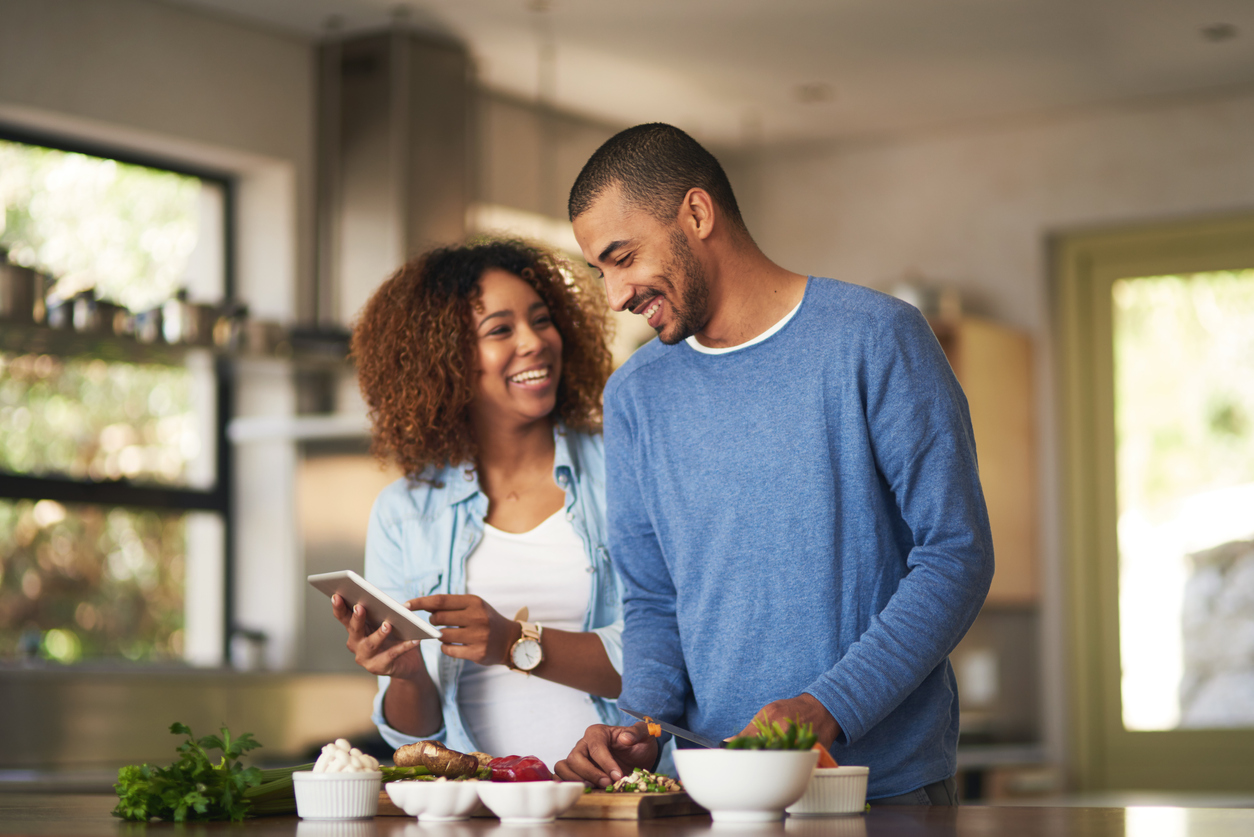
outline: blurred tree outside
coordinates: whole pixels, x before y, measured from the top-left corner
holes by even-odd
[[[11,261],[55,277],[54,292],[63,299],[93,287],[99,296],[138,312],[154,307],[176,295],[197,242],[200,180],[186,175],[71,152],[0,140],[0,247],[8,248]]]
[[[43,657],[65,663],[114,657],[150,662],[180,659],[182,653],[184,529],[182,515],[160,515],[154,512],[90,506],[67,506],[48,500],[0,500],[0,659]]]
[[[1190,702],[1198,691],[1200,673],[1213,668],[1207,660],[1233,657],[1229,640],[1246,629],[1243,623],[1199,623],[1211,619],[1219,598],[1197,599],[1198,557],[1221,545],[1254,537],[1254,270],[1121,279],[1112,286],[1119,561],[1120,640],[1125,728],[1133,730],[1165,730],[1198,723],[1190,720]],[[1254,648],[1236,690],[1229,688],[1220,702],[1229,704],[1210,718],[1254,718],[1254,711],[1232,712],[1234,700],[1254,709]],[[1240,615],[1254,632],[1254,590],[1233,591],[1251,602]],[[1254,582],[1254,563],[1245,574]],[[1230,578],[1244,577],[1238,567]]]

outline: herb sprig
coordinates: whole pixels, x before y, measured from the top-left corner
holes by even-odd
[[[249,732],[233,737],[224,725],[221,734],[195,738],[189,726],[176,722],[169,727],[172,734],[187,736],[187,740],[177,748],[181,758],[169,767],[157,767],[147,764],[126,766],[120,769],[116,789],[119,801],[112,814],[126,820],[146,822],[154,818],[179,822],[191,820],[220,820],[241,821],[249,812],[250,802],[244,794],[249,788],[261,784],[263,776],[259,767],[243,767],[238,758],[246,752],[261,746]],[[221,750],[222,758],[215,763],[209,754],[210,750]]]
[[[758,735],[746,736],[738,736],[727,741],[725,746],[729,749],[778,750],[810,750],[817,741],[811,724],[801,724],[795,719],[785,727],[776,722],[755,717],[754,726],[758,731]]]

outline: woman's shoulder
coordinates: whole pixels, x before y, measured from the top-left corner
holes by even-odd
[[[466,491],[464,470],[459,468],[446,467],[442,468],[429,468],[416,478],[403,476],[384,487],[375,499],[372,515],[381,522],[388,522],[406,518],[432,518],[449,509]]]
[[[557,432],[558,438],[565,443],[570,463],[579,476],[590,475],[597,479],[603,476],[605,459],[603,435],[599,432],[595,433],[572,430],[560,426]]]

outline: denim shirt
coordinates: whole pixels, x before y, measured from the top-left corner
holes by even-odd
[[[438,471],[439,488],[422,481],[411,486],[405,477],[384,488],[373,505],[366,543],[365,578],[400,602],[432,594],[464,594],[466,590],[466,560],[481,540],[489,504],[471,467],[446,467]],[[603,437],[568,431],[559,426],[555,430],[554,479],[564,489],[566,516],[583,542],[589,563],[590,598],[582,629],[599,634],[611,664],[622,674],[622,600],[620,584],[605,545],[605,473]],[[438,641],[422,641],[420,648],[428,672],[439,689],[443,714],[443,728],[424,739],[440,741],[454,750],[469,752],[480,750],[465,726],[458,704],[458,682],[465,661],[442,655]],[[380,676],[372,717],[385,741],[395,748],[421,740],[389,727],[383,715],[383,699],[391,678]],[[602,723],[613,724],[619,719],[614,701],[592,696]]]

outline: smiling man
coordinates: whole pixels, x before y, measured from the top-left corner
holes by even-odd
[[[924,318],[906,303],[853,284],[794,273],[772,262],[753,242],[719,162],[689,136],[672,126],[650,123],[615,135],[590,158],[570,192],[569,212],[584,257],[602,275],[612,307],[642,315],[659,335],[616,371],[605,391],[609,548],[626,587],[622,705],[716,739],[751,732],[754,717],[809,723],[839,763],[870,765],[868,798],[879,803],[954,804],[959,701],[948,655],[980,610],[993,573],[992,547],[965,398]],[[642,724],[591,727],[556,772],[603,786],[634,768],[654,765],[659,747]]]

